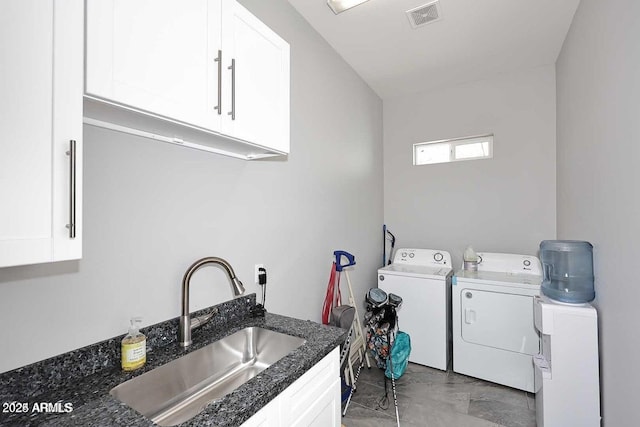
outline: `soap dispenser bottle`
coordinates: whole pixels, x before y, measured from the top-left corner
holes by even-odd
[[[131,371],[142,367],[146,362],[146,337],[139,330],[142,319],[139,317],[135,317],[131,319],[131,325],[127,334],[123,339],[121,343],[121,366],[124,371]]]

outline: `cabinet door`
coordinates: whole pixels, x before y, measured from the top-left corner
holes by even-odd
[[[220,47],[221,0],[87,0],[87,63],[86,93],[115,103],[209,129],[218,130],[221,116],[216,109],[218,105],[218,51]]]
[[[242,427],[277,427],[281,426],[279,418],[280,397],[277,397],[269,403],[250,418],[242,424]]]
[[[336,426],[340,426],[340,401],[339,348],[336,348],[291,385],[281,394],[282,400],[282,425],[292,426],[299,425]]]
[[[82,0],[3,0],[0,4],[0,98],[4,100],[0,106],[0,127],[3,131],[4,140],[0,146],[0,198],[2,205],[0,212],[0,267],[81,258],[82,132],[82,73],[83,7]],[[72,175],[69,152],[71,139],[75,141],[75,194],[75,238],[71,238],[69,226],[73,205],[70,179]]]
[[[222,132],[228,135],[285,153],[289,153],[289,45],[268,27],[235,1],[224,2],[223,44],[226,57],[225,63],[226,75],[224,82],[225,88],[232,88],[224,95],[228,121],[224,119]]]
[[[339,346],[309,370],[263,408],[244,423],[241,427],[265,427],[294,426],[339,427],[341,423],[341,404],[339,368]]]
[[[336,379],[328,388],[317,397],[312,405],[296,420],[290,425],[293,427],[341,427],[340,380]]]

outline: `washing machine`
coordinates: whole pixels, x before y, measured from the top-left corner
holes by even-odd
[[[453,353],[453,370],[459,373],[534,393],[534,370],[531,357],[538,354],[540,349],[540,339],[534,324],[534,297],[539,296],[542,279],[541,263],[536,256],[493,253],[479,253],[478,271],[468,271],[462,270],[456,273],[452,281]]]
[[[450,315],[451,297],[451,280],[452,274],[451,257],[448,252],[439,250],[403,248],[396,251],[391,265],[378,269],[378,287],[389,293],[397,294],[404,300],[398,312],[398,321],[399,329],[409,334],[411,341],[411,350],[409,361],[442,370],[446,370],[449,364],[451,355]]]

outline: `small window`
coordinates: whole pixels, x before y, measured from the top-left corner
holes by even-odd
[[[451,162],[457,161],[492,158],[493,154],[493,135],[484,135],[486,136],[470,137],[428,142],[418,143],[413,145],[413,165],[420,165]]]

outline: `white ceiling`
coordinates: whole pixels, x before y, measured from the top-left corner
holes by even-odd
[[[555,62],[580,0],[440,0],[442,19],[415,29],[409,23],[405,11],[427,3],[433,0],[372,0],[335,16],[324,0],[288,0],[298,11],[383,99],[426,90],[436,87],[485,78],[494,74],[556,63]]]

